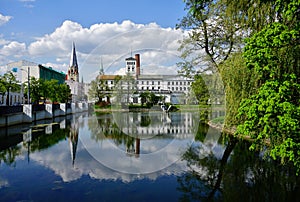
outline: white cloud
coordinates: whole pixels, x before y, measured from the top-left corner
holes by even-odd
[[[0,54],[7,57],[11,60],[19,60],[22,55],[37,63],[46,63],[60,71],[67,71],[71,53],[73,40],[76,46],[77,56],[79,65],[80,77],[84,76],[84,81],[89,81],[94,79],[100,68],[100,58],[102,58],[104,67],[106,73],[115,73],[125,66],[125,58],[130,57],[131,51],[133,55],[137,53],[141,53],[141,67],[146,74],[148,68],[156,67],[155,73],[166,73],[165,69],[170,68],[174,69],[179,55],[177,48],[179,47],[178,40],[182,39],[183,35],[182,31],[171,28],[163,28],[155,23],[143,24],[137,24],[128,20],[118,23],[104,23],[94,24],[89,27],[84,27],[79,23],[68,20],[66,20],[52,32],[40,37],[36,37],[34,42],[28,44],[27,50],[25,43],[15,42],[9,42],[5,40],[0,40]],[[1,65],[5,64],[2,57]],[[1,49],[1,43],[3,46]]]
[[[6,23],[13,18],[11,17],[13,16],[5,16],[0,13],[0,26],[4,25]]]
[[[17,58],[23,57],[26,53],[26,47],[25,43],[21,43],[16,41],[12,41],[2,47],[2,49],[0,49],[0,55],[6,56],[10,56],[12,55]]]
[[[30,9],[35,7],[33,3],[37,0],[20,0],[18,1],[24,4],[22,5],[26,8],[29,8]]]

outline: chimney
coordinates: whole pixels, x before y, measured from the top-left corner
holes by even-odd
[[[135,54],[136,64],[136,76],[137,78],[140,74],[140,54]]]

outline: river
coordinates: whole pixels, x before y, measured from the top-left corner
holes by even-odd
[[[81,113],[28,125],[24,125],[1,129],[0,142],[0,201],[171,201],[293,201],[300,198],[299,178],[295,174],[293,167],[287,165],[283,166],[266,157],[260,152],[249,151],[247,142],[235,139],[199,121],[199,112],[173,112],[168,114],[160,111],[152,112],[118,112],[98,114]]]

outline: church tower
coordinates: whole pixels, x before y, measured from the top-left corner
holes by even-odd
[[[76,52],[75,47],[75,43],[73,42],[72,52],[70,61],[70,65],[68,71],[68,75],[67,80],[70,80],[74,81],[79,82],[79,77],[78,66]]]

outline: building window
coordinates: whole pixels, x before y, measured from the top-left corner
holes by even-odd
[[[168,82],[167,85],[170,85],[170,82]]]
[[[160,81],[158,81],[158,85],[160,85]]]
[[[113,81],[111,81],[111,84],[113,84]]]
[[[182,85],[182,82],[180,82],[180,85]]]
[[[154,81],[152,81],[152,85],[154,85]]]
[[[147,81],[147,85],[149,85],[149,81]]]
[[[176,85],[178,85],[178,82],[176,82]]]
[[[174,82],[172,82],[172,85],[174,85]]]
[[[156,88],[152,87],[152,91],[153,90]]]

